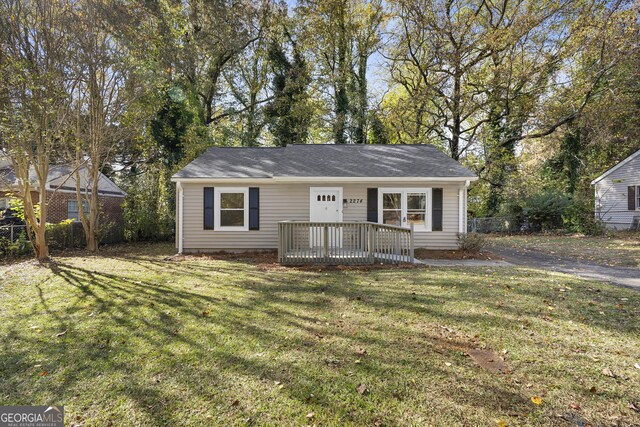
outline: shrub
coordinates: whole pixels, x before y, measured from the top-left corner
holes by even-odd
[[[593,207],[593,199],[576,196],[572,200],[570,205],[562,215],[564,226],[567,231],[587,234],[592,235],[601,235],[605,233],[606,229],[602,221],[595,218]]]
[[[486,236],[481,234],[475,233],[457,233],[457,240],[458,248],[464,252],[471,253],[475,253],[482,252],[486,248],[488,244],[488,240]]]

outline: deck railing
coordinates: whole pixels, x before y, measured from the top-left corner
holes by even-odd
[[[414,229],[368,222],[324,222],[284,221],[279,223],[278,252],[278,259],[280,263],[289,265],[302,264],[360,264],[413,262],[414,250]]]

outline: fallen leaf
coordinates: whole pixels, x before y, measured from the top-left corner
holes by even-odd
[[[539,396],[533,396],[532,398],[531,396],[531,400],[534,404],[538,405],[541,405],[542,401],[542,398]]]
[[[496,419],[496,427],[507,427],[508,425],[506,421],[498,419],[497,421]]]
[[[239,402],[240,403],[238,399],[235,399],[231,404],[231,406],[235,407],[239,406]]]
[[[357,388],[358,393],[362,395],[364,395],[368,390],[365,384],[361,383]]]
[[[38,375],[42,377],[49,375],[47,374],[50,374],[46,371],[43,371],[43,372]]]
[[[356,354],[361,355],[366,355],[367,353],[366,349],[362,348],[360,348],[356,350]]]
[[[640,413],[640,408],[632,402],[631,401],[628,405],[628,408],[636,412]]]
[[[581,408],[579,404],[571,404],[568,406],[572,409],[576,410],[580,410]]]
[[[593,386],[588,390],[592,393],[596,393],[597,392],[597,388],[594,386]]]
[[[634,363],[634,367],[637,369],[640,369],[640,363],[636,363],[635,365]]]
[[[210,313],[209,311],[203,311],[202,314],[203,317],[208,317]]]
[[[602,370],[602,374],[609,377],[614,378],[616,378],[616,376],[609,368],[605,368]]]
[[[64,331],[56,334],[56,337],[60,337],[65,335],[67,332],[67,330]]]
[[[306,416],[306,418],[311,419],[315,417],[315,413],[313,412],[309,412]]]
[[[452,366],[452,363],[448,362],[445,362],[445,365],[448,367]]]

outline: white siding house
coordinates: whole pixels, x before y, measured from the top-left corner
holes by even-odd
[[[595,187],[595,218],[601,220],[608,228],[623,229],[637,228],[640,221],[640,150],[633,154],[591,182]]]
[[[467,189],[470,182],[477,179],[473,173],[434,147],[426,145],[296,145],[280,148],[248,148],[214,147],[172,177],[177,186],[177,248],[179,252],[199,252],[231,250],[276,249],[279,243],[278,225],[283,221],[340,222],[367,222],[414,228],[415,246],[436,249],[453,249],[457,247],[457,234],[466,231]]]

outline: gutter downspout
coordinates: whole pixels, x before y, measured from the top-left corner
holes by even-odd
[[[184,197],[183,190],[181,182],[177,182],[178,198],[178,253],[181,254],[183,253],[184,238],[183,235],[183,225]]]
[[[464,187],[460,188],[458,193],[459,199],[459,233],[466,233],[467,213],[466,205],[467,191],[469,184],[470,186],[470,181],[466,179]]]

